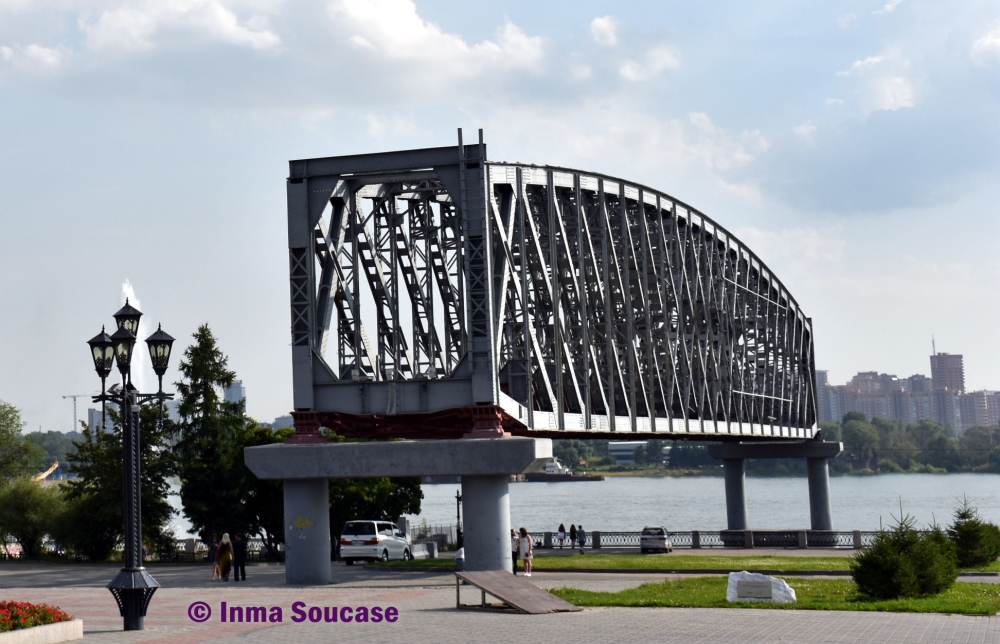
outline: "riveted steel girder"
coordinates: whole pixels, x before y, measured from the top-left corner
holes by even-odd
[[[783,285],[745,245],[704,214],[663,192],[597,173],[555,167],[489,161],[481,135],[477,144],[439,148],[292,161],[287,185],[295,410],[318,412],[325,423],[349,434],[448,437],[467,431],[465,408],[486,405],[499,408],[505,430],[528,435],[575,436],[631,433],[700,439],[811,438],[816,430],[812,325]]]

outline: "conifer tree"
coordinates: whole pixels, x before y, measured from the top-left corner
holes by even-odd
[[[207,324],[203,324],[193,335],[194,343],[187,348],[179,367],[183,380],[176,383],[180,399],[179,412],[180,420],[174,427],[178,440],[175,449],[178,459],[178,470],[181,481],[180,496],[184,513],[202,540],[208,540],[212,532],[249,532],[253,526],[247,515],[244,492],[247,476],[253,476],[244,465],[242,451],[247,425],[244,414],[245,402],[225,402],[221,396],[222,390],[233,385],[235,373],[228,368],[228,359],[218,347],[216,340]]]

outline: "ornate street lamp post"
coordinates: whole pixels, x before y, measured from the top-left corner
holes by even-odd
[[[152,394],[140,394],[131,383],[131,365],[141,313],[126,301],[126,305],[114,315],[118,328],[110,337],[104,330],[89,341],[96,371],[102,382],[102,393],[92,399],[103,404],[111,401],[120,407],[122,422],[125,540],[124,566],[107,587],[115,598],[124,622],[124,630],[143,630],[145,614],[152,596],[159,585],[144,568],[142,557],[141,480],[139,410],[142,404],[155,400],[159,402],[161,419],[163,410],[163,401],[173,399],[173,395],[162,391],[162,379],[168,364],[173,338],[159,329],[146,340],[152,364],[159,381],[158,393]],[[122,376],[122,388],[105,391],[106,379],[112,370],[115,361]]]

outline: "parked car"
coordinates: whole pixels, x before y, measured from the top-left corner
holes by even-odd
[[[664,526],[654,527],[647,526],[643,528],[640,537],[640,548],[642,553],[646,553],[652,551],[659,551],[672,552],[672,543],[668,537],[668,533]]]
[[[346,523],[340,538],[340,555],[347,565],[352,565],[356,561],[371,561],[408,560],[412,559],[409,540],[397,526],[389,522],[380,521],[357,520]]]

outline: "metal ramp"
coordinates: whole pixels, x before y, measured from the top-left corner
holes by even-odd
[[[525,614],[545,614],[559,612],[575,612],[583,609],[561,599],[506,571],[479,571],[475,572],[455,572],[456,580],[456,608],[509,611]],[[476,587],[481,593],[481,602],[477,604],[462,604],[460,590],[463,583]],[[497,598],[502,603],[496,604],[487,602],[487,595]]]

